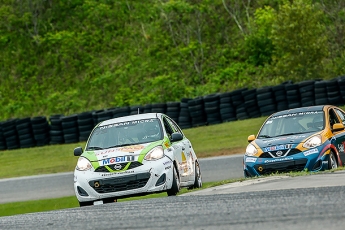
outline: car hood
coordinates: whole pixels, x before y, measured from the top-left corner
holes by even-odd
[[[260,139],[256,139],[255,142],[259,147],[263,149],[264,153],[265,151],[264,147],[265,148],[275,146],[285,145],[289,145],[298,144],[305,141],[306,139],[316,133],[302,133],[304,134],[290,135],[277,137],[271,138]],[[291,148],[291,146],[289,147],[284,147],[284,149],[287,148]],[[276,149],[271,149],[271,151],[274,151]],[[279,149],[278,147],[277,151]]]
[[[141,162],[145,155],[153,148],[157,146],[162,145],[163,141],[156,141],[156,142],[137,144],[128,146],[111,148],[102,150],[98,150],[86,151],[82,154],[82,156],[87,158],[88,159],[92,162],[103,162],[107,159],[108,164],[111,163],[117,163],[133,161],[137,161]]]

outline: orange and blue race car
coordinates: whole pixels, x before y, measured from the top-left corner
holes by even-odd
[[[244,173],[244,177],[251,177],[276,173],[280,173],[296,171],[308,171],[313,172],[333,169],[343,165],[345,158],[345,131],[344,127],[345,121],[345,113],[341,108],[331,105],[320,105],[315,106],[296,108],[277,112],[269,116],[262,125],[257,135],[251,135],[247,138],[249,143],[246,149],[243,161]]]

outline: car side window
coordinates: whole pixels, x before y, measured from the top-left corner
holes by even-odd
[[[168,121],[170,125],[174,130],[174,132],[178,132],[179,133],[183,136],[184,136],[181,130],[175,122],[171,119],[167,118]]]
[[[335,123],[339,123],[339,121],[333,109],[330,109],[329,112],[329,120],[331,128],[332,128]]]
[[[335,109],[336,112],[340,118],[342,123],[345,125],[345,114],[341,111],[337,109]]]
[[[171,138],[171,136],[174,131],[170,126],[169,123],[165,117],[163,117],[163,119],[164,127],[169,138],[170,140]]]

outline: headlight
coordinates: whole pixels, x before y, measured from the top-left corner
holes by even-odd
[[[322,140],[321,135],[318,135],[314,136],[308,139],[303,145],[304,148],[313,148],[321,145],[322,144]]]
[[[255,146],[251,144],[249,144],[246,149],[246,151],[245,155],[250,156],[254,156],[258,152]]]
[[[146,155],[144,159],[149,161],[152,160],[156,160],[162,158],[164,155],[162,146],[158,146],[149,151]]]
[[[79,157],[77,164],[76,169],[80,171],[85,171],[90,169],[93,168],[90,161],[83,157]]]

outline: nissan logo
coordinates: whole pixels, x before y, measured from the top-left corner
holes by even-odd
[[[277,151],[276,154],[278,157],[282,156],[283,152],[281,151]]]
[[[122,168],[121,164],[115,164],[114,167],[115,170],[121,170]]]

